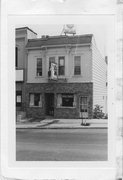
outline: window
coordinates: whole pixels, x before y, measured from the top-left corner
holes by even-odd
[[[87,112],[88,110],[88,106],[87,97],[80,97],[80,111],[83,112]]]
[[[16,105],[17,107],[21,107],[22,105],[22,91],[16,91]]]
[[[15,63],[17,69],[18,66],[18,47],[16,47],[15,50]]]
[[[57,106],[60,107],[72,107],[76,106],[76,96],[73,94],[69,93],[66,93],[62,94],[58,94],[57,97]]]
[[[75,56],[74,59],[74,75],[81,75],[81,57],[79,56]]]
[[[48,77],[52,79],[58,78],[56,77],[57,75],[57,65],[55,61],[55,57],[50,57],[49,60],[49,66]]]
[[[51,63],[55,63],[55,57],[50,57],[49,60],[49,68],[51,65]]]
[[[37,76],[42,76],[42,58],[37,58]]]
[[[65,75],[65,57],[59,57],[58,66],[58,74],[61,75]]]
[[[30,94],[29,101],[30,106],[33,106],[42,107],[42,97],[40,93],[33,93],[35,94]]]

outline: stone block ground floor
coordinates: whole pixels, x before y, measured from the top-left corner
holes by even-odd
[[[37,118],[46,118],[47,116],[51,116],[54,118],[66,118],[70,119],[70,118],[74,119],[79,118],[82,116],[89,118],[92,118],[93,104],[93,83],[57,83],[53,82],[55,83],[27,83],[23,85],[22,92],[22,104],[21,102],[22,108],[26,113],[27,118],[28,117]]]

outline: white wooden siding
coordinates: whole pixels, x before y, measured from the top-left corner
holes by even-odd
[[[101,105],[103,108],[103,112],[106,113],[107,113],[107,98],[106,81],[106,73],[107,67],[105,66],[107,66],[105,62],[105,61],[104,57],[103,59],[100,53],[95,44],[95,42],[93,42],[92,47],[92,54],[93,64],[92,68],[93,78],[93,108],[94,108],[96,104]]]

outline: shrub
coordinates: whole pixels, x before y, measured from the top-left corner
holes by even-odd
[[[102,119],[106,116],[105,115],[102,110],[102,106],[98,105],[95,105],[95,107],[93,111],[93,118],[96,119]]]

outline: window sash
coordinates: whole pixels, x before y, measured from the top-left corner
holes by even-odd
[[[42,95],[39,93],[33,93],[35,94],[30,94],[30,104],[29,102],[30,106],[41,107],[42,107]]]
[[[76,100],[77,102],[76,96],[77,95],[73,94],[68,93],[70,94],[66,93],[68,94],[65,93],[63,94],[58,94],[57,97],[57,107],[75,107],[76,105]],[[71,105],[67,104],[67,100],[69,104],[70,102],[70,104]]]
[[[65,57],[59,57],[58,70],[58,74],[61,75],[65,75]]]
[[[51,63],[55,63],[55,57],[49,57],[49,68],[51,65]]]
[[[80,97],[80,111],[83,112],[88,112],[88,98],[86,97]]]
[[[18,66],[18,47],[16,47],[15,50],[15,64],[17,68]]]
[[[74,56],[74,75],[80,75],[81,73],[81,56]]]
[[[37,76],[42,76],[42,58],[37,58]]]
[[[16,91],[16,105],[17,107],[21,107],[22,105],[22,91]]]

